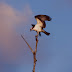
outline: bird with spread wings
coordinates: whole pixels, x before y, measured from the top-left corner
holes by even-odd
[[[50,35],[50,33],[45,31],[46,30],[42,29],[46,27],[46,25],[45,21],[51,21],[51,20],[50,16],[44,15],[36,15],[35,18],[37,22],[37,24],[36,25],[32,24],[31,23],[32,27],[30,30],[31,32],[32,30],[37,32],[36,38],[37,37],[38,37],[39,34],[41,37],[41,32],[42,32],[47,35]]]

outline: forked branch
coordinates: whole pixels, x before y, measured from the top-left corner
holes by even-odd
[[[28,46],[33,54],[34,63],[33,68],[33,70],[31,71],[35,72],[36,60],[37,62],[36,58],[37,48],[38,40],[36,36],[36,47],[34,52],[33,50],[25,39],[21,34],[21,36]]]

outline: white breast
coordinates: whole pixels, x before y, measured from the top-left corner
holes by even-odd
[[[33,29],[33,30],[41,32],[42,29],[37,23],[34,28]]]

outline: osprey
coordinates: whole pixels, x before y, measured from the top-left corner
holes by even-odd
[[[37,37],[38,37],[39,34],[41,37],[41,33],[39,32],[42,32],[46,34],[46,35],[50,35],[50,33],[45,31],[46,30],[42,29],[46,27],[46,25],[45,21],[51,21],[51,18],[49,16],[45,15],[36,15],[35,18],[37,22],[37,24],[36,25],[32,24],[31,23],[32,27],[30,30],[31,31],[32,30],[37,32],[36,38]]]

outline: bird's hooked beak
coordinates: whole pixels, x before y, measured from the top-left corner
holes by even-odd
[[[33,27],[29,29],[31,30],[29,31],[32,31],[34,27]]]

